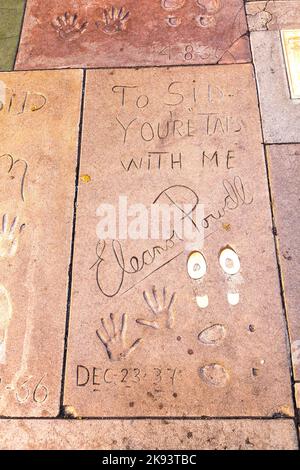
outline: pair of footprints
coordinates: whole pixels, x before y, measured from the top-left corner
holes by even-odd
[[[61,39],[71,41],[78,39],[87,29],[89,24],[88,21],[81,23],[79,22],[78,15],[67,12],[65,14],[57,17],[52,21],[52,25]],[[130,13],[123,6],[119,9],[113,6],[109,9],[104,9],[102,18],[95,23],[98,29],[107,34],[112,35],[125,30],[127,21],[128,21]]]
[[[212,27],[216,25],[216,20],[215,15],[221,10],[222,4],[222,0],[196,0],[197,7],[200,9],[200,16],[196,17],[197,22],[200,27],[207,28]],[[161,0],[162,9],[163,8],[167,11],[172,12],[177,10],[181,8],[186,4],[186,0]],[[175,27],[181,24],[181,19],[176,16],[169,16],[167,19],[167,23],[171,26]]]
[[[110,313],[110,322],[106,322],[103,317],[101,320],[101,328],[96,331],[98,337],[105,348],[108,356],[111,361],[118,361],[126,359],[129,354],[134,351],[141,342],[142,338],[136,339],[130,347],[126,346],[127,318],[127,314],[123,313],[120,320],[120,324],[118,327],[115,317],[113,313]],[[145,290],[143,293],[144,300],[150,310],[152,315],[152,319],[136,319],[137,324],[156,330],[166,328],[170,329],[173,327],[174,319],[174,314],[173,307],[175,300],[175,292],[169,297],[165,287],[159,297],[154,286],[150,295]]]
[[[233,306],[238,305],[240,298],[239,292],[237,292],[237,285],[241,283],[243,279],[239,276],[240,268],[241,268],[239,256],[231,247],[227,246],[220,251],[219,256],[219,263],[226,278],[228,285],[227,299],[229,304]],[[194,251],[189,256],[187,266],[188,273],[191,279],[198,281],[202,280],[207,271],[207,264],[204,255],[198,251]],[[202,295],[200,296],[196,296],[196,301],[199,308],[207,308],[209,303],[208,295]]]

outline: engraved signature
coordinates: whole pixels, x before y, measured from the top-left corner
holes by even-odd
[[[22,164],[23,168],[23,172],[21,177],[20,190],[20,194],[23,201],[25,201],[25,197],[24,190],[25,180],[28,168],[28,164],[25,160],[19,159],[15,160],[10,154],[4,154],[0,156],[1,163],[9,162],[8,163],[8,168],[5,169],[5,173],[13,179],[16,177],[13,174],[13,170],[15,170],[21,166]]]

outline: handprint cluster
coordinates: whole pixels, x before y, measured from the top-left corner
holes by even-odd
[[[77,13],[67,12],[53,19],[52,24],[60,39],[70,42],[78,39],[87,31],[89,26],[92,23],[87,20],[80,21]],[[98,30],[106,34],[111,35],[124,31],[126,28],[130,13],[125,7],[117,8],[113,6],[109,8],[104,8],[100,19],[94,22]]]
[[[141,337],[137,338],[129,347],[126,340],[127,324],[127,313],[121,314],[120,326],[117,325],[114,314],[110,313],[108,323],[103,317],[101,320],[101,326],[96,332],[97,336],[104,347],[108,357],[112,362],[125,360],[137,347],[142,341]],[[146,304],[150,310],[152,318],[136,319],[136,323],[142,326],[156,330],[167,329],[171,329],[174,324],[174,311],[175,293],[168,297],[165,287],[159,297],[154,285],[150,294],[145,291],[143,293],[143,297]]]

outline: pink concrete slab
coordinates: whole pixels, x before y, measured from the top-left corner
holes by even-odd
[[[65,72],[54,72],[0,73],[0,124],[2,132],[0,146],[0,320],[0,415],[11,416],[56,416],[59,408],[66,311],[68,272],[71,242],[78,127],[82,79],[82,71]]]
[[[264,0],[265,1],[259,1],[247,2],[246,6],[247,18],[250,31],[275,30],[286,29],[300,28],[300,5],[299,0],[272,0],[268,1]]]
[[[205,64],[247,62],[251,60],[243,0],[158,0],[151,2],[144,0],[109,1],[104,0],[94,1],[54,0],[47,2],[40,0],[29,0],[27,4],[26,14],[16,69],[36,69],[70,67],[98,67],[183,64]]]
[[[293,415],[285,326],[282,310],[272,230],[272,224],[253,69],[250,65],[161,69],[88,71],[87,78],[74,262],[74,269],[64,403],[73,416],[253,416]],[[119,210],[119,196],[127,197],[127,204],[143,204],[148,210],[152,203],[162,203],[173,207],[184,202],[192,204],[194,218],[196,200],[204,204],[205,218],[196,223],[206,229],[204,247],[198,242],[195,249],[203,254],[208,272],[200,279],[193,279],[188,275],[190,248],[176,233],[142,240],[126,239],[126,233],[111,233],[107,240],[99,240],[96,232],[104,202]],[[220,252],[229,245],[240,260],[240,273],[225,275],[220,264]]]
[[[80,421],[76,420],[0,420],[0,450],[134,450],[173,449],[182,450],[186,449],[195,450],[199,449],[218,450],[298,450],[298,445],[296,431],[292,420],[190,420],[178,421],[158,420],[154,421],[124,420],[105,421],[97,420]]]
[[[300,321],[299,304],[300,298],[299,293],[300,271],[299,265],[300,261],[300,253],[299,244],[300,228],[298,215],[300,176],[300,145],[276,145],[268,147],[268,159],[270,168],[271,182],[275,218],[282,271],[287,312],[292,350],[295,380],[300,380]]]

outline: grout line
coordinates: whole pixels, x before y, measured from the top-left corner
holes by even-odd
[[[17,420],[48,421],[46,420],[55,421],[79,421],[77,422],[86,421],[117,421],[121,420],[128,421],[157,421],[161,420],[182,421],[231,421],[235,420],[242,421],[268,421],[272,422],[279,421],[294,421],[294,417],[282,416],[271,416],[267,417],[257,416],[211,416],[184,416],[186,417],[178,416],[136,416],[116,416],[108,417],[94,416],[74,417],[70,416],[66,417],[62,416],[54,417],[28,417],[24,416],[16,417],[1,416],[0,421],[11,420],[9,421]]]
[[[295,393],[295,383],[291,350],[291,339],[289,329],[289,325],[286,306],[284,291],[282,272],[278,247],[275,216],[272,197],[272,193],[270,175],[270,168],[268,159],[267,144],[263,144],[263,149],[266,173],[268,188],[270,209],[271,215],[273,237],[275,254],[275,260],[277,265],[279,286],[282,306],[283,318],[285,325],[286,340],[289,363],[292,397],[294,408],[294,420],[298,441],[298,447],[300,450],[300,437],[298,416]],[[257,101],[260,117],[261,130],[264,141],[264,138],[262,120],[262,113],[260,99],[258,89],[257,77],[255,64],[253,61],[254,74],[256,86]],[[252,45],[250,40],[250,47],[252,51]]]
[[[48,71],[71,70],[83,70],[87,71],[92,70],[122,70],[126,69],[133,70],[162,68],[167,70],[170,68],[180,67],[180,68],[203,67],[230,67],[234,66],[238,67],[252,64],[252,60],[248,62],[244,62],[236,63],[238,62],[224,64],[220,63],[215,63],[185,64],[177,63],[179,64],[163,64],[157,65],[153,64],[147,65],[128,65],[124,66],[120,65],[112,66],[100,66],[80,67],[79,65],[74,67],[70,66],[71,67],[41,68],[21,69],[13,70],[16,72],[35,72]]]
[[[254,59],[251,44],[251,32],[249,28],[248,18],[246,4],[247,6],[248,1],[246,0],[244,0],[243,3],[244,9],[245,19],[247,30],[248,39],[249,43],[250,55],[251,59],[251,63],[254,64]]]
[[[277,143],[273,142],[271,143],[265,142],[264,141],[265,145],[271,146],[290,145],[299,145],[300,143],[300,138],[298,143],[298,141],[292,142],[283,142]]]
[[[19,51],[20,46],[21,42],[21,39],[23,31],[24,24],[26,12],[27,4],[27,0],[24,0],[23,12],[22,19],[19,32],[18,44],[16,50],[15,56],[13,64],[13,67],[11,71],[15,71],[16,62]]]
[[[67,350],[69,329],[70,317],[71,296],[73,273],[73,268],[74,246],[76,227],[77,204],[78,194],[78,188],[80,165],[81,152],[82,132],[84,104],[85,94],[86,76],[86,72],[83,70],[82,85],[82,89],[80,111],[80,117],[78,133],[78,140],[77,163],[75,175],[75,187],[74,200],[73,223],[72,234],[70,259],[68,275],[68,291],[66,311],[65,336],[64,343],[64,350],[62,372],[61,388],[60,397],[60,415],[64,414],[63,413],[63,405],[64,391],[66,368]]]

